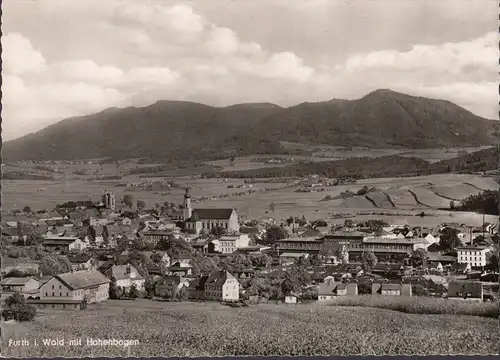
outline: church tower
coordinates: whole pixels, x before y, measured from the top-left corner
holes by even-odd
[[[184,221],[188,220],[192,216],[191,197],[189,193],[189,189],[187,188],[186,188],[183,205],[183,215]]]
[[[104,199],[104,204],[106,209],[109,209],[114,210],[116,205],[116,201],[115,196],[113,193],[109,192],[106,191],[103,197]]]

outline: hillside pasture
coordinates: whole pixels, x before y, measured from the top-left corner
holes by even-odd
[[[381,191],[378,191],[374,192],[370,192],[366,194],[366,198],[374,204],[378,208],[390,209],[395,207],[386,193]]]
[[[460,201],[472,195],[476,195],[482,191],[470,185],[466,184],[458,184],[453,186],[431,186],[430,189],[432,191],[437,195],[447,199],[452,200]]]
[[[450,204],[450,200],[442,197],[438,195],[424,185],[422,186],[418,186],[409,188],[408,191],[413,194],[417,202],[422,204],[425,206],[432,208],[439,208],[443,209],[445,208],[449,208]]]
[[[290,306],[269,304],[253,306],[246,308],[229,308],[216,303],[157,303],[145,300],[131,301],[109,301],[103,304],[91,306],[86,310],[79,312],[48,311],[40,315],[24,329],[16,332],[12,340],[25,339],[32,340],[31,346],[22,347],[3,347],[3,355],[9,357],[56,357],[109,356],[120,357],[128,355],[139,357],[146,356],[190,357],[201,356],[344,355],[480,355],[495,354],[498,350],[499,327],[497,319],[469,316],[407,314],[395,311],[374,308],[321,306],[317,304]],[[127,348],[116,346],[93,347],[85,345],[86,338],[103,339],[138,340],[138,344]],[[32,341],[58,337],[67,340],[82,338],[83,346],[34,346]]]
[[[417,203],[414,196],[406,189],[393,189],[385,191],[385,192],[390,198],[395,207],[401,209],[427,208],[427,207]]]

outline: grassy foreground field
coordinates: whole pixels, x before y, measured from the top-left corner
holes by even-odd
[[[481,317],[446,315],[416,315],[381,309],[308,305],[262,305],[246,308],[230,308],[214,303],[157,303],[145,300],[132,302],[115,301],[79,312],[63,313],[62,311],[38,315],[34,323],[9,325],[5,334],[2,355],[20,357],[51,356],[127,356],[127,350],[117,346],[98,347],[85,345],[86,338],[103,339],[138,340],[139,344],[131,347],[129,354],[133,356],[200,356],[245,355],[390,355],[405,354],[409,355],[492,354],[497,353],[500,335],[498,320]],[[57,337],[65,340],[83,338],[83,346],[40,346],[42,339]],[[38,346],[8,347],[8,338],[38,340]]]

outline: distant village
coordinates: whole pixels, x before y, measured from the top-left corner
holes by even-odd
[[[124,299],[146,298],[152,301],[217,301],[234,307],[272,301],[285,304],[329,301],[336,297],[352,295],[425,296],[466,301],[494,301],[498,293],[498,257],[494,250],[499,244],[498,224],[486,223],[479,227],[451,223],[432,228],[417,227],[405,222],[389,224],[381,220],[370,220],[360,224],[348,218],[342,225],[329,224],[327,220],[308,221],[305,217],[278,220],[268,216],[262,218],[241,220],[235,208],[193,208],[190,192],[186,189],[183,204],[166,203],[147,210],[143,202],[127,195],[119,202],[111,192],[104,192],[101,199],[95,201],[69,201],[50,211],[35,211],[26,206],[22,211],[2,213],[2,299],[3,303],[14,294],[21,294],[27,303],[38,308],[81,310],[93,303]]]

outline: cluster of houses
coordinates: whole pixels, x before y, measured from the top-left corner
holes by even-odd
[[[446,227],[464,228],[457,224],[448,224],[432,229],[418,227],[412,228],[405,222],[375,230],[361,226],[319,226],[304,228],[296,225],[295,218],[290,225],[280,224],[292,235],[278,241],[275,247],[255,244],[265,237],[266,227],[261,225],[243,226],[235,209],[194,209],[187,189],[182,207],[168,209],[161,214],[154,210],[136,211],[134,217],[129,208],[117,204],[113,193],[105,192],[100,203],[80,202],[32,216],[20,215],[3,217],[1,237],[13,243],[29,245],[30,234],[23,231],[25,225],[38,232],[44,250],[66,255],[72,268],[70,272],[48,277],[40,273],[38,263],[34,260],[2,258],[2,270],[6,275],[14,270],[41,276],[5,277],[1,283],[3,300],[14,292],[20,292],[33,304],[40,307],[79,309],[108,299],[111,280],[116,281],[116,286],[124,290],[133,288],[145,292],[146,280],[133,265],[126,262],[128,251],[124,250],[119,256],[113,255],[118,244],[124,242],[132,243],[138,239],[152,249],[141,251],[147,257],[155,260],[155,265],[146,269],[154,285],[154,296],[163,297],[171,291],[184,289],[192,300],[237,301],[244,292],[240,284],[241,279],[263,275],[261,269],[246,269],[230,272],[217,270],[205,275],[193,276],[190,254],[181,252],[172,259],[165,251],[153,250],[161,241],[172,237],[188,242],[192,248],[207,256],[268,253],[274,257],[273,265],[277,269],[286,269],[300,261],[320,257],[323,265],[308,268],[319,301],[325,301],[337,296],[360,295],[361,278],[365,277],[363,294],[390,296],[412,296],[412,285],[403,279],[408,275],[441,276],[447,271],[462,274],[484,269],[488,252],[498,231],[495,225],[486,223],[484,227],[458,232],[463,243],[470,239],[468,245],[457,248],[455,253],[439,252],[439,234]],[[447,297],[452,298],[483,300],[485,292],[482,279],[448,284]],[[411,269],[409,262],[410,256],[418,249],[426,250],[427,268]],[[363,255],[366,251],[374,253],[379,262],[366,275],[361,266]],[[287,303],[300,302],[301,293],[290,293],[284,298]],[[269,225],[280,225],[273,218],[259,221]],[[88,250],[101,255],[97,258],[90,255]],[[219,232],[216,236],[207,237],[208,233]],[[87,231],[93,227],[94,233]]]

